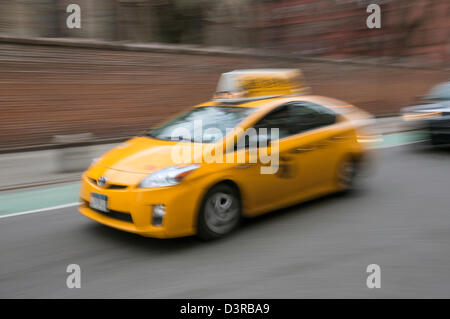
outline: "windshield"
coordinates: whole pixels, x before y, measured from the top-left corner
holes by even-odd
[[[151,130],[148,134],[149,137],[166,140],[186,141],[204,143],[214,143],[227,134],[227,129],[233,128],[255,110],[254,108],[234,107],[227,107],[207,106],[195,108],[181,115],[157,128]]]
[[[427,99],[432,100],[450,100],[450,82],[446,82],[438,85],[431,89],[429,93],[426,96]]]

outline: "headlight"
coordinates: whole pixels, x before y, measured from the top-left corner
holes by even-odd
[[[141,181],[139,185],[140,188],[146,188],[159,187],[170,186],[178,184],[189,174],[200,167],[201,165],[193,164],[186,166],[173,166],[162,169],[155,172],[151,174]]]
[[[406,113],[402,116],[404,121],[411,121],[427,119],[434,118],[442,116],[442,113],[440,112],[417,112],[413,113]]]

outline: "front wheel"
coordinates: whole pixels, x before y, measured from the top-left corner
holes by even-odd
[[[204,240],[209,240],[225,236],[232,231],[238,226],[241,216],[241,204],[238,192],[236,189],[226,184],[219,184],[210,189],[205,196],[199,212],[197,223],[197,235]]]

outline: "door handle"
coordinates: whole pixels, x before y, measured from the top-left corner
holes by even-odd
[[[348,138],[345,136],[333,136],[328,139],[332,140],[342,140]]]
[[[233,167],[235,168],[242,169],[249,168],[252,166],[249,164],[244,164],[242,165],[237,165]]]
[[[316,148],[323,148],[328,146],[329,144],[329,142],[325,140],[323,141],[321,141],[316,144]]]
[[[302,153],[314,150],[316,148],[312,146],[308,146],[310,147],[304,147],[296,148],[290,151],[290,153],[296,154],[301,153]]]

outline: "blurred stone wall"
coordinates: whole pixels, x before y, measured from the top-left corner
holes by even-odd
[[[57,8],[57,0],[0,0],[0,33],[15,36],[23,36],[32,37],[36,36],[49,37],[55,36],[57,32],[57,16],[56,12]]]
[[[367,56],[393,58],[400,60],[408,60],[414,63],[426,63],[436,65],[448,65],[450,49],[450,1],[445,0],[315,0],[275,0],[258,3],[263,13],[259,21],[260,41],[263,47],[277,48],[295,54],[320,56]],[[366,25],[366,20],[369,15],[366,11],[367,6],[372,3],[378,3],[381,8],[381,29],[369,29]]]
[[[251,1],[245,0],[224,0],[222,1],[217,1],[211,5],[208,6],[205,15],[204,41],[206,45],[213,46],[225,46],[250,47],[249,30],[255,22],[251,5]]]
[[[118,0],[116,3],[116,13],[117,35],[117,40],[128,40],[136,42],[152,42],[157,40],[157,29],[155,21],[156,17],[154,15],[152,10],[151,1],[145,0]]]
[[[152,15],[151,1],[147,0],[0,0],[0,34],[21,37],[73,37],[108,40],[127,40],[141,42],[155,41],[155,19]],[[66,25],[66,20],[69,14],[66,10],[67,6],[72,3],[78,4],[81,8],[81,29],[69,29]]]
[[[160,42],[201,44],[212,46],[250,47],[277,50],[283,53],[303,55],[335,57],[349,56],[384,57],[435,65],[449,64],[450,14],[450,0],[444,0],[167,0],[0,0],[0,34],[28,37],[72,37],[139,42]],[[82,10],[82,29],[68,29],[65,24],[68,15],[64,10],[69,3],[78,3]],[[366,8],[369,3],[381,4],[381,29],[368,29],[366,25],[367,15]]]
[[[58,32],[57,37],[71,37],[86,38],[108,40],[115,40],[117,32],[116,27],[116,5],[115,1],[77,0],[57,0]],[[77,3],[81,8],[81,29],[71,29],[67,28],[66,23],[67,16],[70,14],[66,12],[67,6],[72,3]]]

